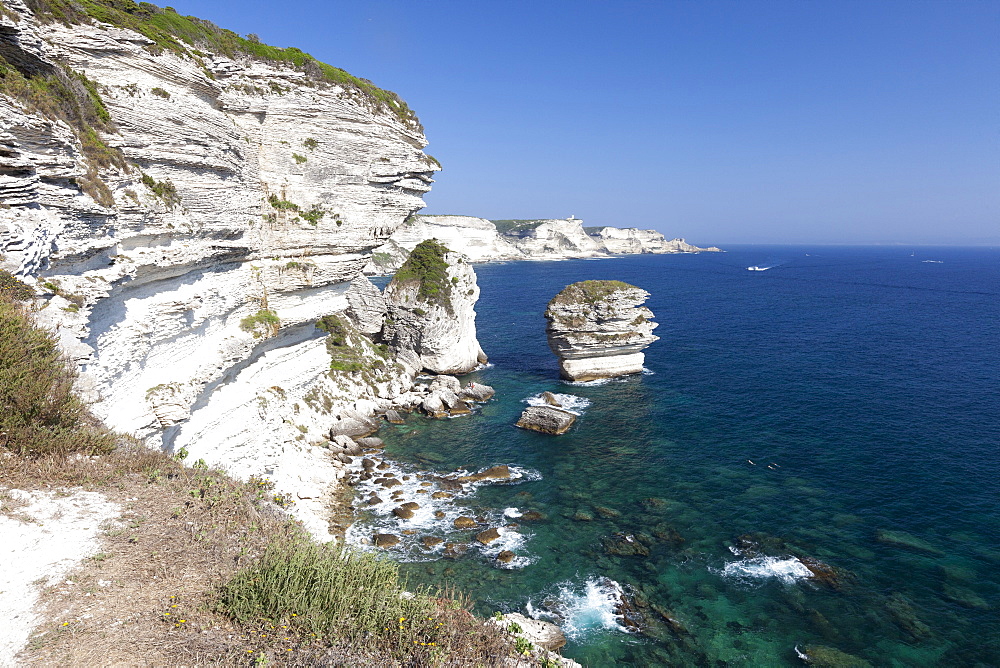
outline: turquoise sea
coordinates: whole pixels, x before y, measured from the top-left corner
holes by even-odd
[[[846,660],[838,651],[877,666],[1000,666],[1000,248],[743,246],[722,254],[637,256],[600,260],[479,265],[478,328],[492,365],[464,379],[493,385],[498,395],[470,416],[441,421],[415,416],[379,432],[403,472],[469,470],[507,463],[521,476],[516,484],[480,486],[473,494],[440,501],[445,518],[424,514],[409,527],[411,542],[394,551],[411,582],[450,583],[474,597],[479,612],[522,611],[561,622],[571,639],[564,653],[589,666],[796,666],[800,653]],[[620,279],[647,289],[661,339],[646,350],[647,374],[602,384],[564,384],[545,339],[544,307],[563,286],[582,279]],[[581,418],[568,434],[553,438],[513,427],[528,398],[545,390],[570,396]],[[478,517],[488,525],[509,527],[498,545],[451,558],[411,543],[428,534],[464,546],[476,533],[450,528],[455,513]],[[360,518],[356,531],[408,529],[406,523],[371,513]],[[512,568],[498,568],[493,557],[503,547],[519,555]]]

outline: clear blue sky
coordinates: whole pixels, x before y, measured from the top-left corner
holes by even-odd
[[[424,211],[500,218],[579,217],[589,224],[650,227],[701,244],[811,242],[1000,243],[1000,2],[951,0],[938,2],[834,1],[645,2],[417,0],[368,1],[172,0],[175,8],[278,46],[294,46],[401,95],[422,119],[432,154],[444,164]]]

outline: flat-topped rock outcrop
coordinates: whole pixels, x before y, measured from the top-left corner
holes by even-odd
[[[642,305],[650,295],[647,291],[620,281],[580,281],[566,287],[550,301],[545,313],[549,346],[559,359],[562,378],[574,381],[586,381],[638,373],[642,371],[644,359],[643,350],[659,338],[651,333],[657,324],[652,322],[653,313]]]
[[[520,428],[555,435],[563,434],[572,426],[576,419],[576,414],[551,406],[530,406],[523,411],[516,425]]]

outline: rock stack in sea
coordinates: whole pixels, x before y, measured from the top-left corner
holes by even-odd
[[[480,293],[474,271],[461,255],[454,253],[435,240],[427,240],[418,244],[387,287],[384,294],[388,312],[382,335],[396,353],[397,361],[418,371],[425,370],[440,374],[466,374],[488,360],[477,340],[474,307]]]
[[[566,287],[549,302],[545,315],[548,321],[547,332],[549,346],[559,359],[562,377],[572,381],[586,381],[638,373],[642,371],[644,359],[643,350],[659,338],[651,333],[657,325],[651,321],[653,313],[642,305],[650,294],[635,286],[619,281],[592,280],[574,283]]]

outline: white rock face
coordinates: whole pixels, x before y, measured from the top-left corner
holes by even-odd
[[[462,256],[435,244],[443,252],[440,256],[447,265],[446,276],[439,281],[440,298],[421,297],[421,286],[429,279],[423,278],[401,278],[411,265],[405,264],[386,288],[385,295],[389,316],[383,335],[393,349],[402,363],[415,371],[426,370],[441,374],[460,374],[469,372],[488,360],[477,340],[474,307],[480,294],[474,270]]]
[[[440,216],[418,215],[412,217],[396,230],[385,244],[374,251],[372,262],[364,270],[368,275],[389,274],[398,269],[416,244],[427,239],[437,239],[453,250],[461,253],[473,262],[524,260],[554,260],[597,257],[620,254],[667,253],[719,251],[716,247],[701,248],[688,244],[681,238],[668,240],[659,232],[634,228],[621,229],[612,227],[584,228],[582,219],[524,221],[501,234],[495,223],[485,219],[466,216]]]
[[[548,343],[559,359],[562,378],[574,381],[587,381],[642,372],[644,355],[641,351],[659,338],[651,333],[658,324],[651,322],[652,312],[642,305],[649,295],[646,291],[619,281],[582,281],[568,286],[551,300],[546,311]]]
[[[642,230],[635,228],[618,228],[607,226],[590,232],[590,236],[600,243],[606,251],[613,254],[678,253],[719,252],[717,247],[702,248],[686,243],[684,239],[678,238],[667,240],[664,235],[654,230]]]
[[[454,252],[460,253],[473,262],[526,259],[524,253],[499,234],[495,225],[489,220],[467,216],[440,216],[414,215],[396,229],[387,245],[374,252],[397,254],[391,243],[405,250],[407,255],[419,242],[429,239],[436,239]],[[373,265],[365,268],[365,273],[377,273],[391,267],[393,271],[401,265],[402,261],[393,266],[392,262],[378,268]]]
[[[421,128],[354,90],[311,80],[301,71],[283,65],[211,55],[182,57],[168,51],[153,56],[144,35],[104,25],[38,24],[21,0],[4,0],[20,20],[0,17],[7,60],[50,69],[62,61],[94,81],[119,132],[103,136],[108,145],[120,148],[130,167],[98,170],[114,201],[101,205],[74,185],[91,169],[74,129],[31,112],[16,100],[0,95],[0,266],[36,285],[44,298],[38,321],[56,331],[64,348],[82,368],[80,386],[94,403],[93,410],[113,428],[141,436],[151,446],[181,447],[238,475],[267,474],[291,492],[313,497],[317,488],[342,475],[324,450],[312,447],[334,425],[389,405],[388,395],[410,389],[406,378],[365,389],[360,379],[329,379],[330,358],[313,323],[322,315],[364,307],[347,289],[371,255],[408,216],[421,208],[437,165],[420,150],[426,145]],[[180,201],[169,202],[142,183],[171,183]],[[269,311],[277,321],[246,321]],[[359,317],[370,326],[372,313]]]
[[[604,249],[584,231],[581,219],[552,219],[538,221],[536,226],[522,230],[516,234],[505,235],[529,259],[562,259],[592,257],[604,255]]]

